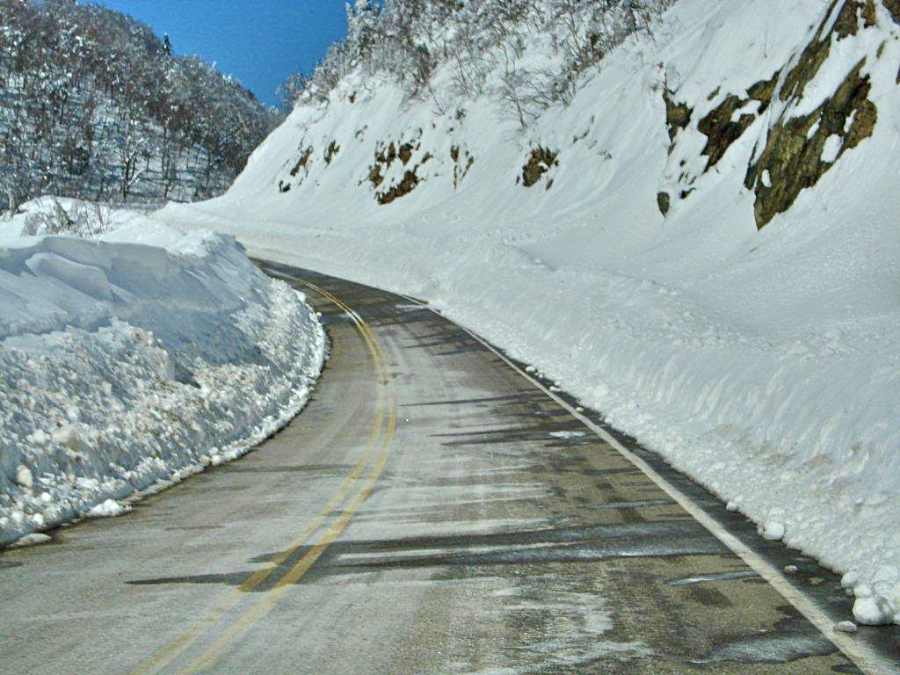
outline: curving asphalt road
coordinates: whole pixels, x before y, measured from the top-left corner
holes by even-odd
[[[145,501],[123,518],[87,522],[57,531],[51,544],[0,553],[0,670],[4,673],[230,673],[399,674],[462,673],[883,673],[900,671],[897,629],[864,629],[852,636],[830,630],[850,609],[836,576],[777,544],[763,542],[750,524],[655,457],[603,426],[600,417],[574,409],[574,402],[526,375],[489,346],[413,300],[305,271],[268,264],[264,268],[305,290],[324,317],[332,342],[332,356],[311,404],[287,429],[235,464],[208,471]]]

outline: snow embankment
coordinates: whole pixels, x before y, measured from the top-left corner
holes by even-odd
[[[899,193],[895,186],[900,167],[900,19],[876,2],[874,16],[853,0],[737,3],[726,0],[680,0],[659,24],[652,39],[639,36],[607,56],[598,75],[582,83],[569,107],[553,106],[524,134],[489,98],[455,101],[452,112],[438,114],[428,102],[409,100],[394,84],[347,77],[326,106],[303,105],[258,149],[228,195],[202,205],[169,206],[157,218],[232,232],[257,255],[420,296],[526,362],[535,364],[590,406],[755,520],[766,538],[782,540],[857,580],[860,621],[900,619],[900,285]],[[545,174],[530,189],[523,184],[529,158],[543,158]],[[451,90],[452,72],[441,72],[432,84],[437,95]],[[385,206],[378,203],[397,185],[413,190]],[[407,159],[390,162],[391,147],[406,147]]]
[[[185,233],[134,213],[110,211],[64,200],[27,204],[23,214],[0,225],[0,545],[81,516],[117,515],[124,509],[118,502],[140,491],[174,482],[208,465],[233,459],[284,425],[304,406],[325,357],[325,336],[318,319],[301,296],[281,282],[266,278],[231,237],[207,232]],[[92,240],[68,236],[20,237],[19,233],[52,223],[52,231],[71,231],[73,207],[92,215],[88,231],[101,237]]]

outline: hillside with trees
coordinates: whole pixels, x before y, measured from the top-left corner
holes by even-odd
[[[0,208],[12,208],[40,194],[55,194],[109,202],[191,201],[221,194],[244,167],[248,155],[280,120],[278,113],[263,106],[252,93],[199,58],[174,56],[168,38],[160,39],[150,28],[124,15],[92,4],[80,5],[72,0],[0,0]]]
[[[651,32],[651,22],[672,4],[672,0],[489,0],[471,3],[459,0],[387,0],[382,4],[371,0],[359,0],[347,5],[348,33],[346,39],[332,46],[325,58],[310,75],[294,74],[284,84],[285,97],[299,104],[315,99],[325,102],[335,87],[352,74],[365,78],[379,73],[395,80],[410,97],[424,99],[442,114],[453,107],[453,102],[488,95],[499,101],[523,129],[554,104],[569,105],[592,70],[596,71],[606,55],[630,35]],[[450,86],[435,87],[436,72],[450,70]]]

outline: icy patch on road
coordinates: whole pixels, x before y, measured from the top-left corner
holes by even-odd
[[[577,431],[560,431],[556,432],[549,432],[551,437],[564,440],[568,440],[585,436],[587,432]]]
[[[303,406],[325,358],[325,335],[318,319],[296,291],[261,274],[231,237],[205,232],[185,233],[133,213],[116,212],[104,220],[105,230],[90,226],[94,239],[65,236],[22,237],[36,218],[34,206],[0,226],[0,545],[80,517],[116,516],[128,508],[119,503],[135,493],[180,480],[210,464],[234,459],[287,423]]]
[[[599,660],[625,661],[652,656],[653,652],[642,642],[619,642],[605,637],[615,626],[601,587],[588,591],[578,589],[572,580],[554,575],[531,577],[523,577],[519,584],[492,591],[493,612],[502,623],[523,626],[532,635],[541,638],[530,641],[526,648],[501,649],[490,658],[497,663],[486,668],[464,672],[480,675],[567,672],[587,667]]]

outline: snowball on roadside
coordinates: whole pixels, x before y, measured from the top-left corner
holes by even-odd
[[[726,505],[726,510],[729,512],[734,512],[738,511],[739,507],[736,501],[729,501]]]
[[[847,589],[853,589],[859,582],[859,575],[856,573],[851,571],[844,574],[841,579],[841,584],[842,588]]]
[[[877,626],[893,623],[894,619],[894,613],[887,600],[880,596],[870,596],[866,597],[858,597],[853,606],[853,613],[854,617],[859,624]]]
[[[785,534],[785,527],[782,523],[775,521],[768,521],[762,529],[761,533],[764,539],[771,541],[781,540]]]
[[[41,544],[51,541],[51,537],[42,533],[32,533],[17,540],[13,545],[13,547],[22,547]]]
[[[31,470],[27,467],[23,465],[18,465],[16,472],[16,482],[20,487],[30,490],[33,486],[33,476]]]
[[[788,565],[784,567],[784,571],[789,574],[793,574],[797,572],[799,568],[795,565]]]
[[[118,516],[124,513],[128,510],[115,500],[111,499],[107,499],[107,500],[93,507],[88,514],[91,517],[113,517]]]
[[[851,621],[841,621],[834,626],[835,630],[840,632],[851,633],[855,633],[858,629],[857,624]]]

